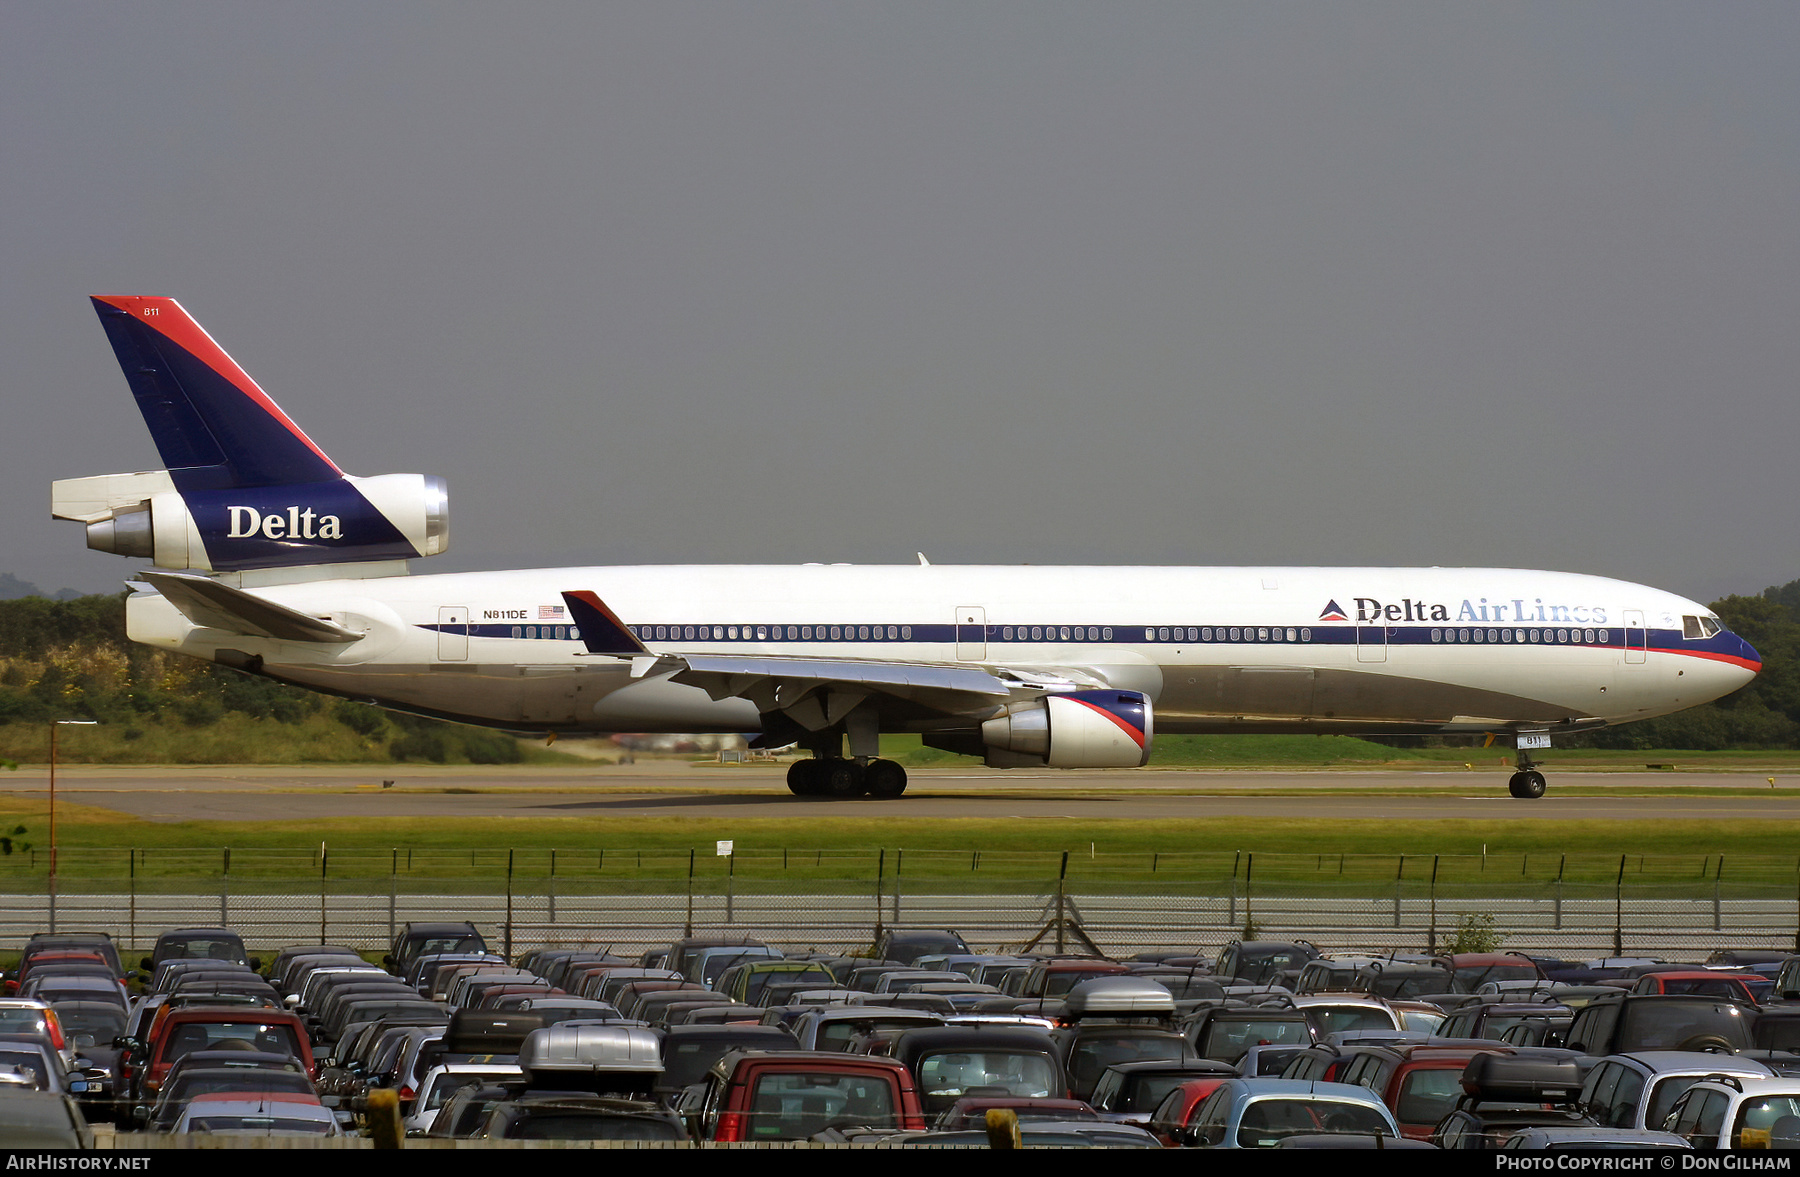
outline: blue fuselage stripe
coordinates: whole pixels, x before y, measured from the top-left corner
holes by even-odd
[[[1739,642],[1726,631],[1707,639],[1685,639],[1679,630],[1644,629],[1615,626],[1375,626],[1344,623],[1297,626],[1194,626],[1100,625],[1056,626],[927,624],[921,625],[739,625],[628,625],[628,629],[644,643],[769,644],[805,645],[886,642],[933,645],[982,643],[999,646],[1089,644],[1105,645],[1208,646],[1330,645],[1415,646],[1511,645],[1635,649],[1702,655],[1736,655]],[[576,628],[566,623],[426,624],[421,629],[508,640],[580,640]]]

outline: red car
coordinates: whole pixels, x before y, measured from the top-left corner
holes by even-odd
[[[1766,978],[1741,974],[1729,974],[1706,970],[1645,973],[1629,992],[1636,994],[1693,995],[1720,998],[1752,1004],[1757,1004],[1750,982],[1766,983]]]
[[[315,1083],[319,1074],[301,1018],[291,1013],[255,1007],[216,1007],[196,1006],[171,1010],[164,1014],[147,1042],[131,1066],[138,1079],[139,1098],[153,1097],[174,1060],[196,1050],[246,1049],[292,1056],[300,1060]]]
[[[1231,1076],[1221,1075],[1188,1080],[1167,1094],[1152,1114],[1145,1127],[1167,1147],[1181,1147],[1190,1143],[1189,1130],[1194,1114],[1210,1095]]]
[[[897,1060],[833,1052],[765,1052],[733,1051],[723,1056],[681,1101],[693,1135],[700,1141],[743,1142],[807,1139],[829,1128],[860,1127],[923,1130],[926,1125],[919,1094],[909,1070]]]

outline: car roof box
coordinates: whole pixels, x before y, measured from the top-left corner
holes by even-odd
[[[518,1056],[519,1066],[531,1072],[587,1072],[659,1074],[664,1070],[658,1035],[647,1027],[576,1022],[537,1029],[527,1036]]]
[[[1531,1102],[1572,1103],[1581,1091],[1586,1076],[1584,1071],[1573,1058],[1566,1058],[1488,1053],[1475,1056],[1465,1067],[1461,1083],[1466,1096],[1477,1102]]]
[[[1076,985],[1065,995],[1063,1016],[1072,1020],[1088,1017],[1173,1017],[1175,1010],[1175,1002],[1169,990],[1155,981],[1127,975],[1094,978]]]

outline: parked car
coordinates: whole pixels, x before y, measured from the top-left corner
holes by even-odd
[[[1295,1080],[1238,1078],[1226,1080],[1201,1106],[1192,1121],[1192,1136],[1196,1147],[1223,1148],[1264,1148],[1276,1146],[1285,1137],[1304,1134],[1349,1133],[1400,1135],[1399,1129],[1388,1109],[1366,1089],[1346,1084]]]
[[[732,1051],[717,1062],[704,1080],[685,1094],[681,1106],[689,1112],[689,1128],[696,1140],[733,1142],[807,1139],[835,1125],[907,1130],[926,1128],[922,1105],[911,1073],[897,1060],[841,1053]]]
[[[1706,1052],[1644,1051],[1610,1055],[1600,1060],[1589,1072],[1578,1101],[1582,1111],[1601,1127],[1658,1130],[1678,1097],[1694,1084],[1713,1075],[1726,1075],[1737,1079],[1774,1078],[1774,1072],[1758,1061]]]
[[[1063,1096],[1069,1084],[1049,1033],[1032,1028],[945,1026],[905,1030],[888,1043],[888,1055],[905,1065],[913,1074],[925,1114],[935,1118],[964,1095],[978,1095],[1047,1098]]]
[[[1800,1079],[1788,1077],[1740,1080],[1724,1077],[1697,1082],[1677,1099],[1661,1127],[1680,1136],[1699,1150],[1732,1149],[1800,1149]]]
[[[198,1095],[190,1102],[170,1128],[176,1134],[202,1133],[213,1136],[281,1136],[336,1137],[344,1134],[333,1112],[316,1101],[275,1094],[220,1093]]]
[[[1755,1007],[1725,999],[1694,996],[1622,994],[1597,999],[1578,1011],[1564,1039],[1569,1048],[1597,1055],[1653,1050],[1734,1051],[1749,1046]]]

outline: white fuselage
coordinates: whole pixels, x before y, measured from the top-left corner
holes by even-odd
[[[760,717],[746,698],[715,698],[621,658],[589,655],[564,609],[563,591],[590,590],[654,653],[841,659],[978,666],[1020,683],[1020,695],[1073,684],[1141,691],[1154,703],[1158,731],[1469,731],[1590,726],[1664,714],[1716,698],[1750,681],[1759,665],[1755,651],[1716,624],[1704,606],[1664,591],[1600,577],[1506,569],[1060,567],[807,565],[595,567],[254,584],[255,593],[364,635],[340,647],[263,639],[197,626],[154,592],[131,597],[127,625],[134,640],[384,705],[523,731],[755,731]],[[916,716],[883,727],[924,731],[966,727],[984,714],[974,709],[960,716]]]

